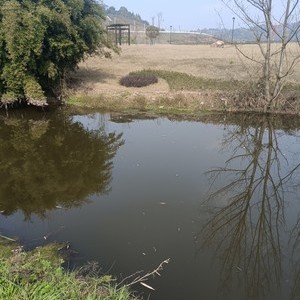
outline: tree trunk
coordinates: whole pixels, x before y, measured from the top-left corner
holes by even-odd
[[[288,22],[290,14],[291,0],[288,0],[286,6],[285,16],[283,24],[282,32],[281,37],[281,43],[280,56],[277,68],[276,80],[274,90],[274,97],[276,97],[277,98],[282,89],[283,85],[282,81],[283,79],[283,67],[284,61],[286,57],[286,48],[288,41],[288,36],[287,32]]]
[[[271,17],[271,12],[272,0],[268,0],[264,11],[264,15],[266,26],[266,50],[264,60],[264,72],[263,76],[264,82],[264,98],[265,96],[264,112],[267,112],[270,108],[272,102],[271,89],[270,91],[271,71],[271,32],[272,28]]]

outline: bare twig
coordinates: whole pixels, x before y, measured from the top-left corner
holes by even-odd
[[[140,284],[149,289],[153,290],[155,289],[145,283],[149,278],[150,277],[161,276],[160,273],[163,269],[163,267],[164,265],[169,263],[170,259],[170,257],[159,264],[159,266],[152,271],[142,275],[143,271],[139,271],[123,279],[119,284],[120,285],[122,284],[123,286],[128,287],[139,283]],[[124,284],[124,282],[134,277],[135,277],[132,281],[126,284]]]
[[[3,235],[0,235],[0,238],[2,238],[12,242],[16,242],[16,240]]]

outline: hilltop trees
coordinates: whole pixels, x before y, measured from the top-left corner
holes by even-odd
[[[122,6],[117,11],[115,7],[111,6],[111,7],[104,5],[105,11],[108,16],[117,21],[117,23],[123,23],[126,19],[126,22],[128,22],[127,20],[130,20],[134,22],[140,23],[145,25],[149,25],[149,23],[141,18],[141,16],[132,12],[128,11],[126,7]]]
[[[299,45],[298,35],[300,30],[299,13],[299,0],[289,0],[280,2],[271,0],[222,0],[236,15],[242,23],[247,25],[255,37],[260,51],[261,57],[257,58],[245,53],[237,46],[238,51],[247,58],[257,63],[261,69],[261,76],[257,85],[261,90],[262,97],[257,100],[256,106],[262,107],[265,112],[272,110],[277,104],[288,77],[292,72],[296,64],[300,58],[299,47],[289,48],[289,44],[293,41],[297,40]],[[273,40],[280,41],[274,44]]]
[[[56,0],[52,1],[46,0],[0,0],[0,104],[5,105],[16,102],[25,102],[35,105],[45,105],[47,97],[61,98],[68,72],[75,69],[77,65],[85,56],[98,53],[107,55],[108,53],[105,47],[111,48],[105,37],[105,32],[101,24],[103,17],[102,7],[94,0]]]

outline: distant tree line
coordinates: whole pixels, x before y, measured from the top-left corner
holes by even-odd
[[[247,28],[240,27],[240,28],[231,29],[227,28],[210,28],[198,29],[196,32],[207,34],[211,35],[219,39],[226,41],[231,42],[232,36],[235,43],[236,42],[256,42],[258,34],[263,36],[263,29],[259,27],[255,27]],[[275,31],[271,35],[272,41],[276,42],[280,42],[280,39],[278,35]],[[294,23],[289,25],[290,32],[299,26],[299,23]],[[282,32],[282,25],[276,25],[276,32]],[[298,36],[294,36],[292,41],[298,41]]]

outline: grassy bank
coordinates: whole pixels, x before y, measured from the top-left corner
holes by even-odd
[[[114,112],[135,113],[140,112],[154,114],[164,114],[168,113],[177,114],[196,114],[207,111],[220,111],[224,110],[224,106],[222,102],[219,102],[215,99],[218,95],[209,91],[197,93],[178,92],[180,93],[171,93],[165,94],[163,93],[153,96],[141,94],[128,94],[124,93],[116,96],[110,96],[106,94],[81,96],[73,96],[68,99],[67,104],[79,108],[85,108],[98,109],[104,111]],[[207,101],[206,97],[210,97],[210,101]]]
[[[256,64],[238,55],[235,48],[228,44],[225,48],[213,48],[208,45],[189,46],[185,45],[136,45],[132,46],[122,47],[121,56],[115,55],[112,60],[105,60],[94,57],[87,60],[81,64],[79,70],[72,77],[72,85],[70,86],[68,103],[75,106],[95,108],[110,111],[126,112],[139,111],[154,113],[196,114],[207,111],[259,111],[263,109],[257,104],[257,100],[262,94],[258,79],[260,72]],[[272,112],[295,113],[300,113],[300,90],[299,86],[300,78],[300,69],[296,68],[291,77],[283,93],[282,98],[278,100]],[[146,87],[138,88],[121,86],[119,82],[121,78],[129,74],[142,74],[144,73],[153,74],[159,78],[158,83]],[[259,55],[254,45],[241,45],[244,52],[254,57]]]
[[[135,299],[126,287],[117,287],[110,276],[99,276],[90,272],[83,272],[83,270],[67,271],[62,267],[63,260],[59,252],[64,248],[62,245],[54,244],[36,248],[36,249],[26,252],[19,246],[15,243],[2,238],[0,238],[0,299],[7,300],[66,300],[88,300],[94,300],[98,299],[105,300],[124,300]]]
[[[173,114],[183,114],[196,115],[200,113],[213,111],[230,112],[261,112],[264,108],[257,105],[257,99],[261,96],[261,91],[256,82],[244,81],[212,79],[199,77],[185,73],[172,71],[147,69],[128,73],[135,76],[153,75],[166,82],[168,86],[168,91],[145,91],[145,88],[134,88],[130,87],[127,91],[95,94],[76,94],[69,97],[67,103],[74,106],[100,109],[105,111],[122,112],[128,113],[141,112],[160,114],[172,113]],[[300,87],[296,84],[289,83],[282,92],[282,98],[277,101],[277,107],[272,111],[275,113],[281,113],[300,114]],[[152,87],[156,87],[156,82]]]
[[[128,88],[121,91],[104,91],[96,94],[88,93],[84,94],[80,93],[76,93],[70,96],[67,102],[68,104],[77,106],[102,109],[102,110],[130,112],[136,111],[140,111],[158,113],[174,113],[178,114],[195,113],[202,111],[222,110],[226,109],[226,102],[223,98],[233,92],[239,83],[230,81],[204,78],[181,72],[161,70],[148,69],[128,73],[132,75],[138,75],[149,74],[157,76],[159,80],[164,82],[168,85],[168,90],[160,89],[160,85],[155,84],[149,87],[137,88]]]

